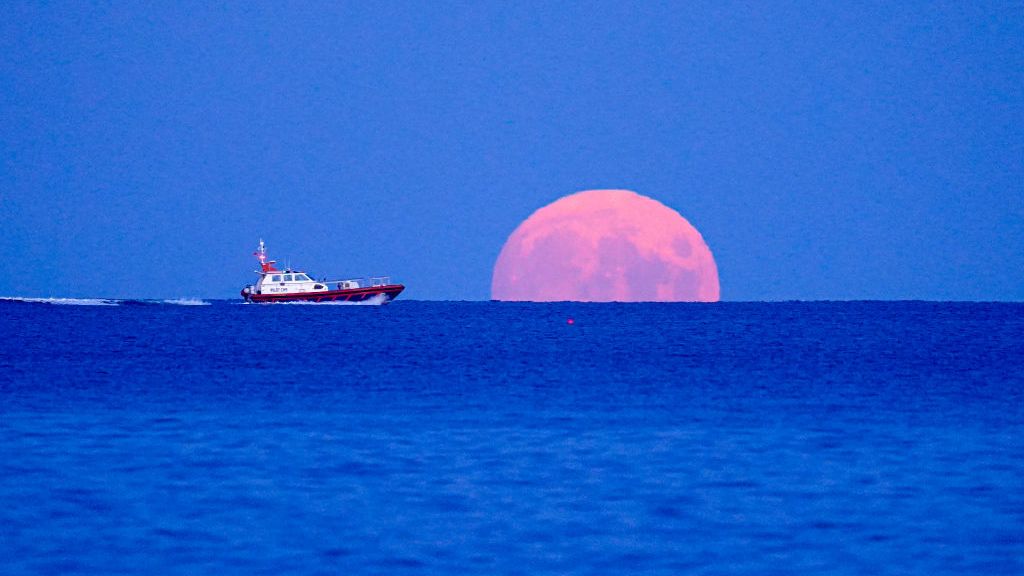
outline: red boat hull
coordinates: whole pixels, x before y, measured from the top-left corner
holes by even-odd
[[[399,295],[404,289],[404,285],[398,284],[387,285],[359,288],[287,294],[250,294],[244,290],[240,293],[246,301],[261,303],[284,302],[360,302],[384,295],[383,303],[389,302]]]

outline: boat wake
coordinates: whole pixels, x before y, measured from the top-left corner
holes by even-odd
[[[51,298],[15,297],[0,297],[0,301],[18,302],[40,304],[65,305],[88,306],[150,305],[158,305],[201,306],[211,305],[211,302],[194,298],[186,298],[159,300],[117,299],[93,298]]]
[[[298,301],[276,302],[275,305],[300,305],[307,306],[311,305],[316,306],[379,306],[387,303],[389,298],[384,294],[377,294],[365,300],[359,301],[330,301],[326,302]]]
[[[161,303],[170,305],[191,306],[204,306],[211,305],[211,303],[201,299],[191,298],[180,298],[174,299],[162,300]]]
[[[112,299],[84,298],[39,298],[17,297],[0,297],[0,301],[5,301],[62,305],[99,306],[117,306],[120,301]]]

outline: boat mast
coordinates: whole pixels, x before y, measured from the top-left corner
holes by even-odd
[[[275,260],[267,260],[267,255],[264,241],[260,238],[258,248],[254,254],[258,259],[261,266],[261,270],[256,272],[264,274],[274,271],[278,271],[274,268]]]

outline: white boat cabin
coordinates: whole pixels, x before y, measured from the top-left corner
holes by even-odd
[[[284,294],[326,291],[330,290],[326,282],[314,280],[304,273],[299,271],[284,270],[286,271],[273,271],[262,274],[255,288],[256,294]],[[351,289],[360,287],[358,281],[352,280],[345,280],[338,283],[337,289]]]
[[[292,294],[304,292],[325,292],[329,289],[325,283],[315,281],[301,272],[287,270],[285,271],[274,271],[262,274],[256,285],[256,294]]]

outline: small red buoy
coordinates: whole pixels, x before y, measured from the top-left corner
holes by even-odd
[[[568,318],[567,323],[569,325],[573,325],[574,323],[574,319],[572,318]]]

